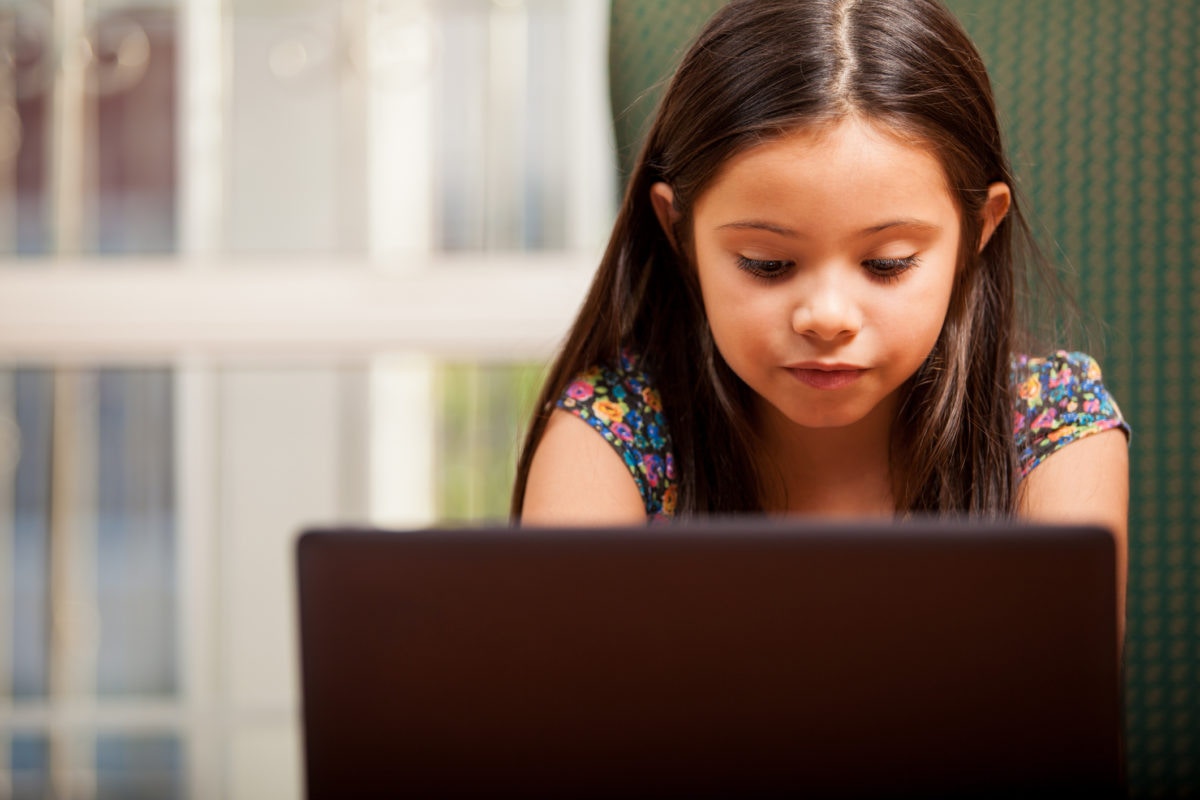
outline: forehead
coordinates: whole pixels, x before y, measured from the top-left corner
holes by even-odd
[[[945,223],[948,214],[957,219],[957,208],[943,168],[931,147],[878,123],[852,116],[827,124],[799,129],[731,156],[696,202],[696,214],[712,211],[733,214],[752,211],[796,216],[826,225],[832,222],[858,223],[878,216],[933,217]]]

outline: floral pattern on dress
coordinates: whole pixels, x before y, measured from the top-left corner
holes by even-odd
[[[636,356],[624,350],[616,367],[594,366],[576,378],[557,401],[557,406],[587,422],[617,450],[636,482],[650,519],[664,519],[673,516],[676,504],[675,469],[673,450],[660,396],[649,378],[638,366]]]
[[[660,396],[649,376],[639,367],[636,355],[624,350],[615,366],[594,366],[572,381],[555,405],[580,418],[597,430],[620,454],[638,486],[649,520],[664,520],[674,516],[677,502],[676,471],[672,444]],[[1115,401],[1104,386],[1098,363],[1084,353],[1059,351],[1047,358],[1019,355],[1013,358],[1010,376],[1016,388],[1013,411],[1013,433],[1022,477],[1035,468],[1045,457],[1071,442],[1112,428],[1130,431]]]
[[[1013,434],[1017,444],[1021,473],[1024,477],[1047,456],[1071,442],[1110,429],[1120,429],[1128,435],[1129,429],[1116,402],[1103,384],[1101,370],[1095,359],[1083,353],[1059,351],[1046,359],[1022,355],[1014,358],[1011,375],[1017,389],[1013,414]]]

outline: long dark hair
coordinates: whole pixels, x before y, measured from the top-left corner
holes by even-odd
[[[692,206],[730,156],[800,128],[856,114],[931,148],[942,165],[962,222],[958,275],[941,335],[926,361],[906,385],[891,450],[896,512],[964,512],[989,515],[1010,515],[1015,506],[1019,472],[1011,429],[1010,359],[1018,330],[1015,307],[1018,249],[1034,245],[1016,199],[982,252],[977,252],[989,183],[1015,184],[1006,158],[989,78],[977,50],[952,14],[935,0],[734,0],[711,19],[684,57],[664,95],[630,180],[606,251],[581,310],[545,381],[519,461],[511,510],[519,518],[531,460],[555,402],[572,379],[591,365],[614,362],[623,347],[634,350],[661,392],[675,450],[679,515],[761,511],[760,478],[753,456],[757,442],[749,414],[751,390],[730,370],[713,343],[689,251]],[[651,187],[661,180],[672,188],[679,217],[674,234],[681,247],[676,253],[660,226],[651,205]]]

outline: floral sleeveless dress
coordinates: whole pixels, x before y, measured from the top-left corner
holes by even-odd
[[[635,355],[623,351],[617,364],[592,367],[572,381],[555,405],[585,421],[610,443],[623,459],[637,485],[649,519],[667,519],[674,515],[677,498],[673,450],[660,396],[651,379],[639,366]],[[1011,377],[1017,388],[1012,420],[1012,432],[1017,445],[1022,476],[1026,475],[1049,455],[1073,441],[1113,428],[1130,431],[1119,408],[1103,384],[1100,367],[1094,359],[1084,353],[1059,351],[1046,358],[1019,355],[1013,359]]]

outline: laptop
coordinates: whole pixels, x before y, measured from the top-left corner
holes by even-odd
[[[1114,541],[1105,529],[954,521],[850,523],[758,519],[621,528],[386,531],[332,528],[305,531],[297,546],[305,767],[308,797],[743,797],[1122,796],[1122,728]]]

